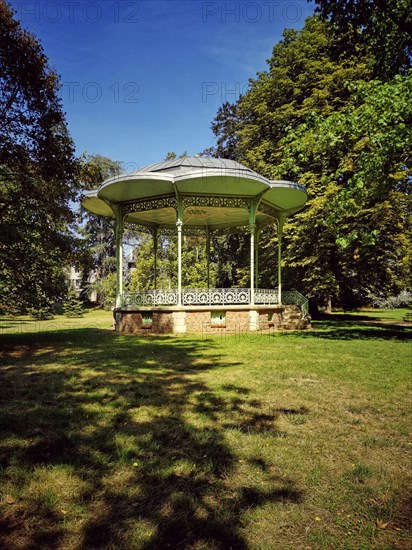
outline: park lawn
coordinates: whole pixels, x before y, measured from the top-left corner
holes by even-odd
[[[0,334],[26,333],[39,332],[46,332],[71,329],[77,329],[82,327],[93,328],[107,328],[109,329],[113,327],[113,319],[112,312],[107,311],[97,308],[92,308],[88,309],[84,309],[84,315],[79,318],[69,318],[62,314],[56,315],[51,320],[39,321],[34,319],[29,315],[23,315],[10,317],[5,315],[0,315]]]
[[[31,331],[10,323],[1,336],[2,362],[0,370],[0,548],[129,549],[332,549],[404,549],[412,547],[411,522],[411,398],[412,330],[406,326],[380,325],[355,316],[336,316],[314,323],[313,331],[265,334],[241,334],[224,337],[118,336],[112,333],[110,313],[98,313],[96,318],[72,320],[67,325],[33,325]]]

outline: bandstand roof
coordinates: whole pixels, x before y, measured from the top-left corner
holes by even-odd
[[[196,157],[184,157],[149,165],[133,172],[121,174],[104,181],[98,190],[87,192],[82,202],[84,207],[98,216],[115,218],[115,205],[122,205],[126,222],[148,229],[152,228],[175,229],[178,211],[183,212],[183,220],[185,231],[192,229],[226,230],[234,227],[245,226],[250,223],[249,212],[253,204],[257,205],[256,216],[256,224],[262,226],[284,218],[301,209],[307,200],[306,189],[301,185],[285,180],[269,180],[243,165],[235,161],[224,159]]]

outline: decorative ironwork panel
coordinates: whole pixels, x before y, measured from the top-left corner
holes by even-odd
[[[276,219],[278,218],[279,214],[279,212],[275,209],[272,207],[262,202],[260,202],[257,210],[272,217]]]
[[[183,196],[182,201],[184,208],[191,206],[202,207],[213,207],[240,208],[244,208],[248,209],[250,205],[250,199],[239,197],[227,197],[205,196]]]
[[[146,226],[132,222],[128,221],[124,222],[124,227],[132,231],[140,232],[149,234],[152,233],[153,229],[152,227]]]
[[[134,222],[126,221],[124,225],[126,229],[133,231],[140,232],[148,234],[152,234],[155,227],[142,225]],[[207,236],[207,228],[193,227],[188,227],[183,224],[182,231],[183,234],[189,236]],[[177,236],[177,231],[176,226],[172,227],[157,227],[158,234],[166,236]]]
[[[123,295],[123,306],[156,306],[177,305],[177,290],[173,289],[174,290],[152,290],[130,293]]]
[[[219,289],[215,288],[209,289],[197,289],[182,289],[182,305],[187,306],[240,305],[250,305],[250,288],[241,288]],[[124,294],[122,300],[122,306],[170,306],[177,305],[178,301],[178,293],[176,289],[169,290],[150,290]],[[303,318],[308,315],[308,300],[298,290],[282,291],[282,304],[286,305],[291,304],[297,305],[301,309]],[[278,294],[277,289],[262,289],[256,288],[254,296],[254,303],[257,305],[274,305],[278,304]]]
[[[138,201],[134,201],[123,205],[123,211],[124,215],[136,212],[140,212],[165,208],[173,208],[177,211],[177,200],[175,196],[166,196],[168,197],[163,197],[147,199],[143,199]]]
[[[242,304],[246,305],[250,303],[250,289],[238,288],[233,288],[229,289],[182,289],[182,305],[233,305]]]
[[[276,289],[272,290],[262,289],[255,289],[254,299],[254,303],[258,305],[273,305],[278,304],[278,292]]]

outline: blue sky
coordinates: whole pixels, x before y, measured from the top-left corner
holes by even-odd
[[[77,153],[96,153],[125,162],[127,171],[164,159],[168,151],[198,153],[215,143],[210,125],[220,104],[225,100],[234,101],[247,86],[249,79],[266,68],[266,62],[285,27],[302,28],[305,18],[313,12],[313,5],[301,0],[229,1],[225,2],[189,0],[177,1],[157,0],[129,1],[104,0],[98,1],[76,0],[11,1],[20,22],[40,39],[51,64],[61,77],[62,86],[61,94],[70,132],[76,144]]]

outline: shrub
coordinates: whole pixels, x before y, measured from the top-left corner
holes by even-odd
[[[371,306],[383,309],[393,309],[403,307],[409,307],[410,303],[412,300],[412,293],[405,290],[396,296],[383,297],[381,296],[371,296]]]
[[[67,299],[64,303],[64,312],[67,317],[79,317],[83,316],[84,312],[82,302],[78,298],[76,291],[71,287],[70,287],[68,291]]]

